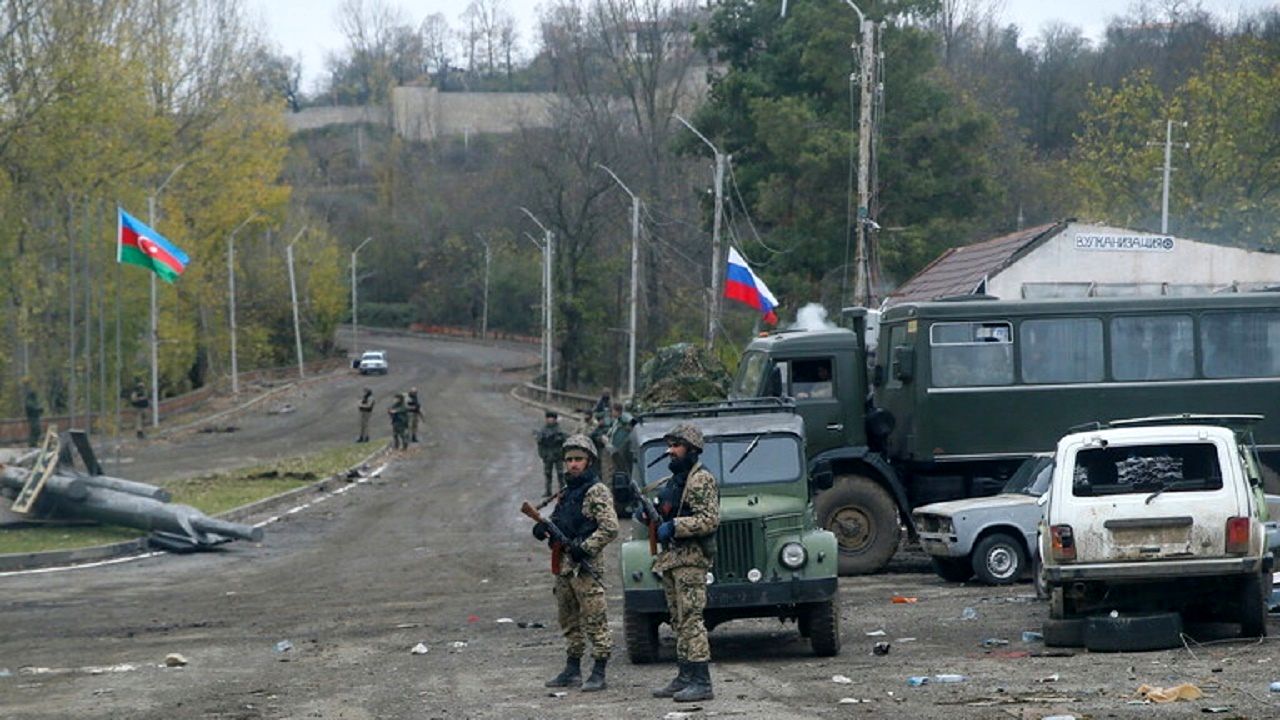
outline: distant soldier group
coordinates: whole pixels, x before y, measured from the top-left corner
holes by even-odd
[[[407,393],[399,392],[394,395],[392,404],[387,411],[391,422],[392,432],[392,444],[394,449],[406,449],[410,442],[418,442],[418,434],[419,420],[423,418],[418,390],[415,386]],[[369,442],[369,427],[376,402],[371,388],[365,387],[358,403],[359,419],[359,434],[356,443]]]

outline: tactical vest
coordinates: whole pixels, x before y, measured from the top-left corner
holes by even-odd
[[[569,484],[552,514],[552,522],[572,541],[583,541],[597,530],[598,523],[583,513],[583,504],[587,491],[599,481],[592,467],[578,478],[569,480]]]
[[[665,485],[659,495],[659,502],[656,508],[665,520],[673,520],[678,517],[690,517],[695,513],[682,501],[688,477],[702,467],[700,463],[696,463],[687,472],[674,475]],[[717,553],[716,535],[718,531],[714,531],[704,536],[674,539],[674,544],[682,544],[686,543],[699,545],[705,557],[714,564]]]

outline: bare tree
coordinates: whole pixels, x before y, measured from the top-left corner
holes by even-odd
[[[444,86],[452,58],[452,49],[453,35],[447,19],[441,12],[426,16],[420,27],[425,67],[425,71],[436,76],[437,85]]]
[[[359,81],[366,102],[377,102],[386,98],[393,79],[393,56],[397,37],[405,24],[402,11],[382,0],[344,0],[335,12],[335,20],[346,41],[352,68]]]

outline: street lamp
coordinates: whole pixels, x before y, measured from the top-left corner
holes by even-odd
[[[684,125],[713,151],[715,159],[714,181],[715,187],[715,198],[713,222],[713,237],[711,283],[711,293],[706,341],[707,349],[713,349],[716,326],[719,322],[720,304],[720,280],[725,271],[721,262],[722,251],[721,244],[721,228],[723,209],[723,183],[727,156],[683,117],[677,113],[673,113],[673,117]]]
[[[366,238],[352,251],[350,262],[351,284],[351,290],[353,337],[352,343],[357,360],[360,356],[358,341],[358,316],[357,293],[357,276],[356,272],[357,254],[363,247],[373,240],[372,236]]]
[[[485,268],[483,292],[483,303],[481,336],[482,340],[487,340],[487,332],[489,301],[490,274],[491,262],[491,246],[489,241],[479,233],[475,233],[475,237],[483,244],[485,251]]]
[[[523,234],[541,250],[543,258],[542,278],[543,290],[543,365],[545,383],[544,395],[546,400],[550,402],[552,361],[551,342],[551,309],[550,304],[552,295],[550,285],[550,243],[552,234],[525,209],[519,208],[531,217],[538,225],[544,229],[544,241],[540,242],[527,232]]]
[[[152,272],[150,278],[150,342],[152,421],[153,427],[158,427],[159,419],[158,362],[158,322],[156,273]],[[156,203],[159,195],[174,177],[188,163],[184,162],[176,166],[165,179],[148,197],[148,225],[154,230],[156,223]]]
[[[299,375],[300,379],[305,377],[300,329],[299,313],[293,257],[293,246],[309,228],[305,225],[295,236],[293,240],[287,245],[286,250],[292,303],[292,307],[296,349]]]
[[[238,374],[236,303],[234,248],[234,240],[237,233],[258,216],[258,212],[254,211],[228,235],[228,262],[229,296],[230,353],[231,383],[233,395],[239,395]]]
[[[607,172],[620,187],[632,198],[632,227],[629,320],[628,397],[634,399],[635,391],[636,365],[637,327],[638,267],[638,256],[640,200],[611,169],[597,162],[597,167]]]

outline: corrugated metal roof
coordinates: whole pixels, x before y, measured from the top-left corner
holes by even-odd
[[[1061,232],[1066,226],[1065,222],[1037,226],[989,240],[949,249],[890,294],[886,300],[887,305],[916,301],[927,301],[941,298],[974,293],[983,279],[994,275],[1010,265],[1022,252]]]

